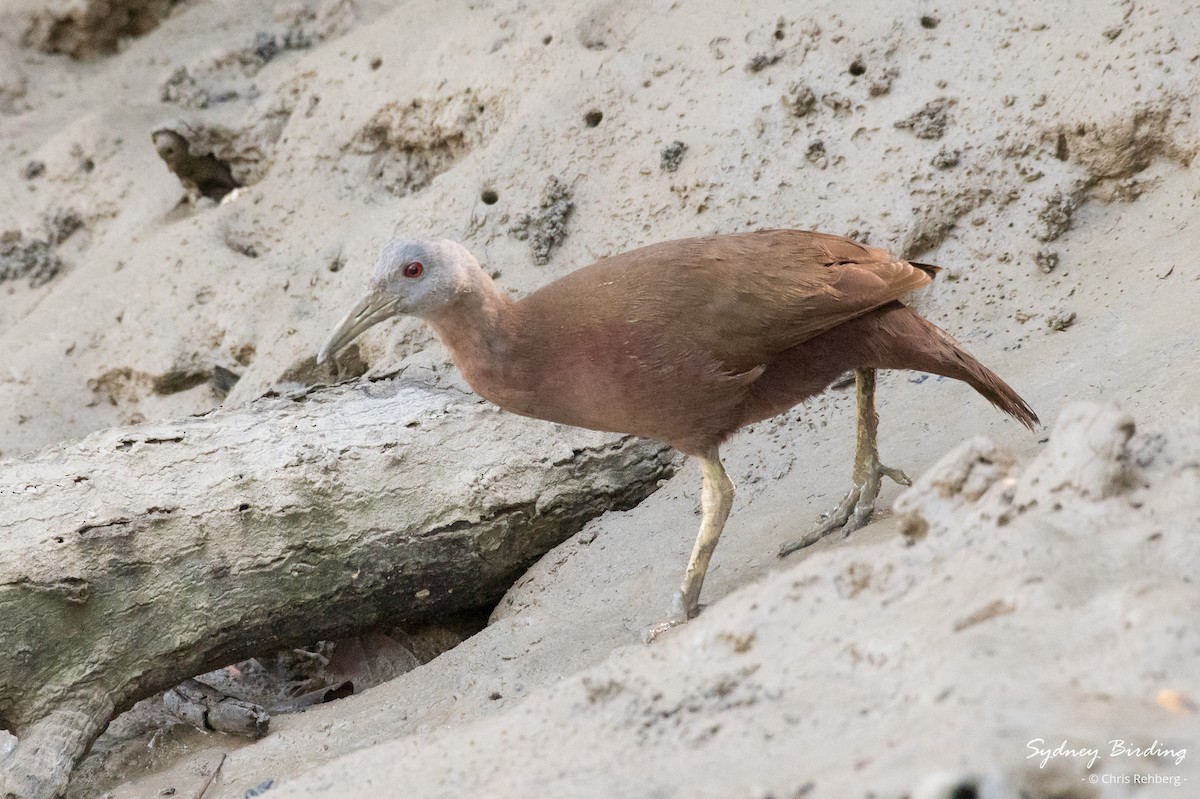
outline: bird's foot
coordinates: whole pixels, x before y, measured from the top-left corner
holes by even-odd
[[[800,549],[810,546],[839,528],[846,536],[866,525],[873,514],[883,477],[887,477],[900,485],[911,486],[911,480],[902,470],[891,468],[881,463],[877,457],[870,459],[865,470],[865,477],[862,482],[851,489],[833,510],[826,514],[821,524],[800,538],[784,544],[780,549],[779,557],[784,557]]]
[[[642,634],[643,641],[647,644],[653,643],[659,635],[677,626],[684,624],[699,613],[701,605],[693,601],[690,608],[687,605],[682,591],[677,591],[672,600],[671,611],[666,619],[643,629]]]

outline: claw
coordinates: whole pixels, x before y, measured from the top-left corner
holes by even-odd
[[[826,514],[822,523],[800,538],[784,544],[779,551],[779,557],[784,557],[800,549],[810,546],[826,536],[840,529],[845,537],[863,527],[870,521],[875,509],[875,503],[882,481],[882,477],[886,477],[902,485],[909,486],[912,482],[903,471],[886,466],[876,461],[868,466],[866,478],[862,485],[857,485],[848,492],[835,508]]]
[[[912,481],[904,471],[879,464],[879,468],[882,475],[887,477],[898,484],[908,487],[912,485]]]

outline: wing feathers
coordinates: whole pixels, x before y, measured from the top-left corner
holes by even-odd
[[[712,357],[728,375],[746,373],[770,361],[776,354],[929,284],[937,268],[895,259],[885,250],[866,246],[843,237],[804,231],[773,230],[664,242],[607,258],[557,280],[523,300],[530,320],[554,330],[611,330],[613,324],[629,324],[657,330],[664,347]]]

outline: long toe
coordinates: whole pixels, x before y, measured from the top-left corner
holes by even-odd
[[[865,526],[872,519],[883,476],[901,485],[911,486],[911,479],[901,470],[886,466],[876,459],[867,466],[867,473],[862,485],[856,485],[828,515],[823,522],[807,534],[782,546],[778,557],[783,557],[811,545],[839,529],[845,536]]]
[[[898,484],[905,486],[912,486],[912,479],[902,470],[893,468],[882,464],[878,464],[881,475],[887,477]]]
[[[799,538],[786,543],[780,548],[779,557],[784,557],[794,552],[812,545],[834,531],[845,529],[859,504],[862,490],[859,486],[855,486],[843,498],[836,507],[829,512],[818,526]]]

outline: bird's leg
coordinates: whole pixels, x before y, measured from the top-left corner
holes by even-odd
[[[699,608],[699,597],[712,554],[715,549],[733,504],[735,489],[720,460],[718,451],[715,447],[700,458],[702,477],[702,522],[680,588],[673,597],[670,616],[664,621],[645,630],[645,639],[649,642],[666,630],[683,623],[697,615]]]
[[[824,522],[801,538],[783,545],[779,553],[781,557],[810,545],[839,528],[847,535],[865,525],[873,513],[882,480],[885,476],[902,485],[911,485],[911,481],[903,471],[886,466],[879,461],[877,444],[878,415],[875,405],[876,371],[870,368],[855,369],[858,404],[857,445],[853,476],[854,486],[838,505],[828,515]]]

